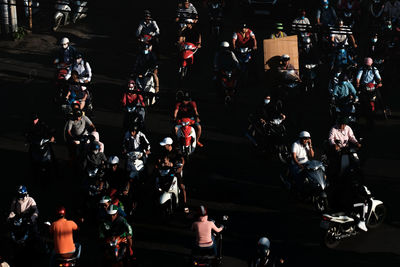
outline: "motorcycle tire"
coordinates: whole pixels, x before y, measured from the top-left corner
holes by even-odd
[[[330,227],[328,230],[324,231],[321,231],[321,237],[322,245],[326,248],[333,249],[337,247],[340,243],[340,240],[336,239],[333,237],[333,233],[336,231],[336,227],[332,226],[334,227]]]
[[[312,201],[315,207],[316,211],[320,212],[321,213],[326,212],[328,208],[328,202],[327,198],[322,198],[319,196],[313,196]]]
[[[372,213],[366,224],[368,228],[374,229],[375,228],[379,227],[384,221],[386,217],[387,213],[386,207],[382,204],[381,204],[377,206],[376,205],[375,211],[376,212]]]

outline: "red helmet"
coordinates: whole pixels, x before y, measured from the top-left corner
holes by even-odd
[[[134,80],[129,80],[128,83],[128,90],[132,90],[136,89],[136,84]]]
[[[61,217],[64,217],[66,212],[65,207],[63,206],[61,206],[56,209],[56,214]]]

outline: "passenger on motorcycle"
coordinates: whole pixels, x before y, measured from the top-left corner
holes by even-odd
[[[187,19],[192,19],[194,23],[197,23],[198,19],[198,13],[196,9],[192,3],[191,4],[189,0],[183,0],[182,3],[179,3],[177,11],[177,15],[175,20],[176,22],[183,21]]]
[[[125,134],[125,136],[123,142],[123,148],[122,152],[124,155],[130,152],[135,151],[144,151],[146,155],[146,156],[150,154],[150,144],[144,133],[142,133],[137,126],[134,125],[129,127],[129,129]]]
[[[299,135],[299,139],[295,142],[292,145],[291,151],[292,155],[292,160],[290,168],[294,183],[295,186],[300,186],[303,182],[304,176],[303,178],[302,171],[304,168],[304,164],[308,162],[310,158],[314,158],[314,151],[312,145],[310,133],[306,131],[302,131]]]
[[[285,54],[281,56],[280,66],[278,68],[279,71],[285,75],[285,79],[293,80],[296,81],[301,82],[301,81],[298,70],[290,63],[290,56],[286,54]],[[290,74],[290,76],[289,77],[285,74]]]
[[[31,118],[32,122],[29,127],[30,128],[25,131],[25,136],[27,144],[31,144],[35,142],[40,142],[41,139],[49,139],[51,143],[55,141],[55,130],[54,128],[50,128],[45,122],[40,119],[37,113],[33,113]],[[31,151],[31,145],[28,150]]]
[[[243,23],[242,23],[238,31],[233,33],[232,40],[232,47],[234,50],[238,48],[244,48],[246,47],[255,50],[257,49],[257,42],[256,37],[252,30],[248,28],[247,24]]]
[[[76,55],[77,53],[75,48],[69,45],[69,41],[70,42],[68,38],[64,37],[63,39],[62,37],[60,44],[61,44],[61,48],[58,51],[56,57],[54,61],[54,64],[65,64],[69,65],[73,63],[76,57]]]
[[[213,249],[215,255],[217,255],[217,248],[212,231],[219,233],[225,228],[223,226],[218,228],[213,221],[208,221],[208,214],[207,210],[205,206],[201,205],[198,211],[198,215],[199,217],[197,221],[193,223],[191,229],[196,232],[196,247],[202,249]]]
[[[344,25],[344,21],[340,18],[338,22],[336,28],[331,27],[331,36],[330,34],[331,39],[332,47],[340,47],[338,46],[343,45],[347,46],[350,45],[349,40],[349,38],[354,48],[358,48],[353,34],[351,30],[348,26]]]
[[[283,114],[283,110],[282,103],[279,101],[271,101],[271,95],[267,94],[264,99],[262,105],[258,108],[256,112],[256,116],[258,119],[260,124],[264,125],[274,120],[278,120],[283,121],[287,117]]]
[[[356,138],[351,127],[347,125],[348,121],[346,118],[340,118],[337,124],[332,127],[330,131],[328,141],[329,139],[329,144],[336,150],[334,151],[339,151],[343,148],[348,146],[350,142],[354,144],[358,147],[361,147],[361,145]]]
[[[324,26],[326,27],[335,25],[335,24],[337,20],[337,15],[335,9],[331,6],[329,5],[329,1],[327,0],[322,0],[321,3],[321,5],[317,10],[316,18],[318,26],[319,25]]]
[[[91,81],[92,75],[92,70],[89,63],[87,61],[83,60],[83,57],[81,53],[77,53],[77,54],[74,61],[70,67],[68,72],[64,79],[68,80],[71,77],[72,71],[76,71],[78,74],[78,76],[80,83],[88,83]]]
[[[306,11],[304,8],[300,8],[302,9],[299,9],[299,16],[293,20],[292,25],[292,30],[296,33],[300,33],[300,35],[301,37],[308,36],[311,31],[311,25],[309,20],[306,16]]]
[[[111,197],[106,195],[101,198],[99,202],[99,207],[100,205],[98,216],[98,220],[101,222],[107,219],[108,215],[107,211],[110,206],[112,205],[112,201]],[[120,216],[125,217],[126,217],[126,214],[123,208],[117,206],[118,208],[118,210],[117,211]]]
[[[69,80],[69,86],[68,91],[66,97],[65,95],[66,102],[71,103],[74,101],[79,101],[80,105],[80,109],[82,110],[87,106],[86,102],[89,102],[89,94],[84,85],[83,87],[80,81],[78,72],[74,70],[73,72],[72,70],[71,76],[72,80]]]
[[[350,81],[348,81],[348,79],[347,75],[343,73],[339,77],[338,82],[333,88],[332,97],[335,99],[339,100],[348,99],[348,98],[353,99],[358,102],[358,98],[357,93],[354,87]]]
[[[145,123],[144,122],[145,116],[145,112],[144,108],[146,105],[145,104],[143,96],[141,91],[138,89],[134,80],[129,80],[127,89],[123,96],[121,100],[121,104],[124,109],[128,107],[132,108],[133,107],[143,107],[143,108],[139,108],[137,111],[138,113],[141,117],[141,124]],[[125,112],[124,121],[124,129],[126,129],[130,127],[129,123],[129,117],[127,112]]]
[[[161,168],[163,164],[168,166],[172,168],[177,179],[182,193],[184,205],[184,212],[189,214],[189,209],[187,205],[186,191],[183,181],[182,173],[185,162],[184,158],[181,152],[173,145],[173,141],[171,137],[166,137],[160,142],[160,146],[164,148],[162,153],[155,166],[157,169]],[[165,157],[168,159],[167,163],[164,161]]]
[[[216,80],[220,72],[220,71],[225,70],[239,71],[240,67],[239,62],[236,56],[229,48],[230,47],[228,42],[224,41],[220,43],[220,50],[215,54],[214,59],[214,74],[215,72],[214,79]]]
[[[57,221],[53,222],[50,227],[50,233],[53,234],[54,242],[54,250],[51,255],[50,266],[55,266],[55,260],[56,254],[65,254],[63,255],[71,254],[75,254],[77,251],[77,258],[79,258],[81,248],[80,244],[74,243],[73,236],[74,231],[78,230],[78,226],[75,222],[71,220],[67,220],[65,216],[66,212],[65,207],[61,206],[57,208],[56,213],[57,217]]]
[[[26,186],[22,185],[18,187],[16,199],[15,197],[13,201],[12,201],[10,213],[7,219],[9,221],[16,217],[18,218],[22,217],[29,218],[31,222],[34,226],[33,228],[34,230],[37,226],[37,220],[39,212],[37,206],[37,205],[34,199],[28,195],[28,192]]]
[[[131,226],[124,217],[120,216],[118,212],[119,208],[114,205],[110,205],[107,210],[107,218],[100,223],[99,237],[103,244],[109,239],[114,240],[117,238],[126,238],[128,244],[130,257],[133,255],[133,248],[132,250],[133,244],[132,236],[133,234]]]
[[[100,145],[97,141],[93,141],[90,145],[89,151],[86,156],[84,164],[85,164],[85,168],[92,170],[97,168],[102,169],[104,169],[107,159],[104,153],[100,151]]]
[[[269,39],[275,39],[285,37],[288,35],[283,31],[284,27],[283,29],[283,24],[281,23],[276,23],[274,32],[270,35]]]
[[[71,118],[68,122],[66,130],[67,132],[67,136],[74,145],[79,145],[80,143],[80,139],[83,135],[87,135],[90,132],[96,131],[94,124],[92,122],[87,116],[83,115],[82,111],[80,110],[75,110],[73,114],[73,118]]]
[[[174,121],[177,122],[183,118],[189,118],[195,121],[194,128],[196,129],[197,143],[198,147],[203,147],[203,144],[199,141],[201,136],[202,128],[201,129],[199,114],[197,108],[196,102],[191,100],[191,98],[187,95],[185,95],[181,101],[177,103],[176,104],[173,116]],[[181,125],[177,124],[174,126],[176,135],[178,135],[178,131]]]
[[[142,52],[137,55],[132,71],[131,77],[135,78],[144,76],[148,70],[152,73],[154,79],[155,89],[156,93],[160,92],[159,91],[158,66],[158,62],[157,58],[155,54],[152,50],[152,45],[150,44],[145,44],[142,49],[141,51]]]
[[[159,41],[160,30],[155,20],[152,18],[151,13],[149,10],[145,10],[144,13],[144,19],[140,22],[136,32],[136,36],[141,42],[141,38],[145,36],[146,35],[150,35],[151,37],[151,44],[157,46]]]
[[[192,23],[187,23],[186,27],[183,28],[182,31],[180,31],[178,38],[178,44],[181,48],[185,42],[191,43],[197,46],[197,48],[201,48],[202,37],[200,32],[198,31],[197,26]]]

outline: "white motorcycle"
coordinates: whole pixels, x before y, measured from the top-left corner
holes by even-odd
[[[127,170],[129,173],[129,178],[135,180],[139,180],[140,178],[140,173],[144,170],[146,159],[146,157],[144,153],[139,151],[134,151],[127,153]]]
[[[328,248],[333,248],[337,247],[342,239],[356,235],[363,231],[357,227],[360,215],[355,213],[351,214],[346,214],[342,212],[340,213],[336,213],[331,215],[327,214],[323,214],[322,219],[320,223],[322,244]],[[365,215],[365,220],[367,228],[373,229],[381,225],[386,217],[386,208],[382,201],[373,198],[370,191],[364,186],[365,191],[367,195],[366,200],[366,206],[368,210]],[[354,204],[354,207],[364,206],[364,203]]]
[[[140,90],[140,91],[144,92],[143,96],[144,96],[146,106],[150,106],[155,104],[156,100],[155,94],[156,94],[154,77],[153,76],[153,71],[152,69],[148,69],[144,74],[141,74],[137,76],[136,80],[136,84]]]
[[[56,11],[55,15],[54,16],[54,21],[55,23],[53,29],[55,31],[57,31],[60,26],[64,26],[70,24],[71,22],[75,24],[77,20],[85,18],[87,15],[88,8],[87,7],[87,1],[81,1],[61,0],[57,0],[55,7]]]
[[[159,174],[156,180],[156,186],[158,191],[160,192],[159,203],[163,213],[168,216],[172,214],[179,205],[179,195],[180,191],[179,189],[177,177],[173,174],[173,169],[170,168],[166,169],[159,169]]]

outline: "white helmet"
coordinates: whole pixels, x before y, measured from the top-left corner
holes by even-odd
[[[230,45],[229,44],[227,41],[223,41],[222,43],[221,41],[220,47],[227,48],[229,48]]]
[[[300,131],[299,138],[311,138],[310,133],[306,131],[302,131],[301,133]]]
[[[287,54],[283,54],[281,57],[282,60],[290,60],[290,56]]]
[[[119,162],[119,158],[116,156],[110,156],[108,160],[109,164],[114,165],[114,164],[118,164]]]
[[[67,44],[69,43],[69,39],[66,37],[65,37],[61,39],[61,43],[62,45]]]
[[[268,238],[266,237],[261,237],[258,242],[258,249],[259,253],[263,254],[264,256],[268,256],[270,252],[270,242]]]

